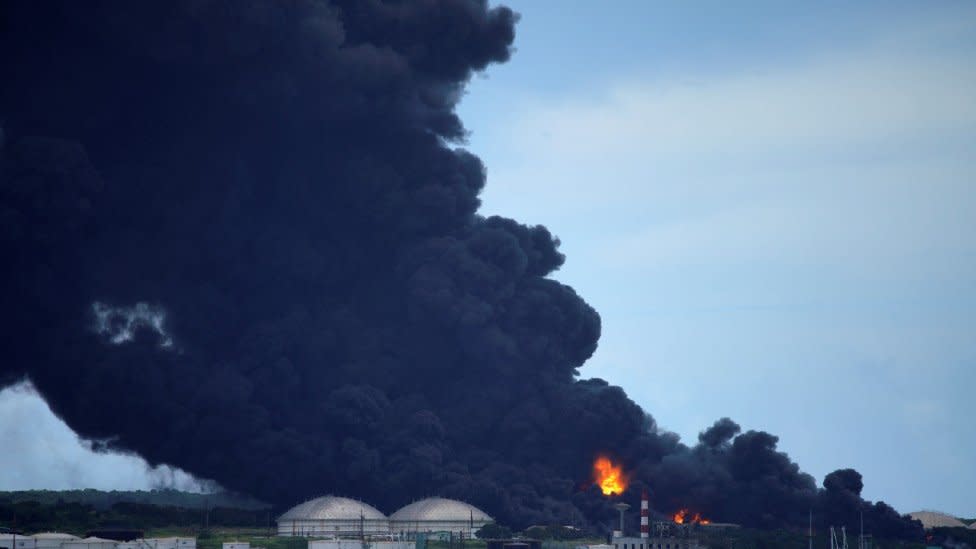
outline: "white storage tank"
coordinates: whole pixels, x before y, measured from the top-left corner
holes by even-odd
[[[407,537],[414,537],[416,533],[439,532],[459,533],[467,538],[472,538],[477,531],[485,525],[494,521],[491,517],[478,508],[464,502],[440,497],[432,497],[409,504],[394,513],[390,517],[390,525],[391,533]]]
[[[61,549],[63,543],[67,541],[79,540],[80,538],[71,534],[56,532],[44,532],[35,534],[31,537],[35,540],[35,549]]]
[[[363,536],[379,536],[389,534],[389,523],[385,515],[373,507],[363,502],[353,499],[334,496],[324,496],[299,504],[278,517],[278,535],[283,536],[323,537],[332,538],[359,538]]]

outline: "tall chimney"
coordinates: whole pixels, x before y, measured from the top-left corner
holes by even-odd
[[[640,536],[643,540],[649,537],[649,497],[646,488],[642,493],[640,508]]]

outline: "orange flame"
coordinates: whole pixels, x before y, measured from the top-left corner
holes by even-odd
[[[701,524],[705,525],[710,524],[710,520],[701,517],[700,513],[694,513],[693,516],[688,509],[681,509],[675,513],[672,518],[675,523],[680,524],[688,523],[695,524]]]
[[[615,466],[611,460],[604,456],[599,456],[593,464],[593,468],[594,482],[600,486],[601,490],[604,495],[620,495],[627,489],[628,479],[620,465]]]

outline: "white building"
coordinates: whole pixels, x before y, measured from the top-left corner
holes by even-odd
[[[494,521],[491,517],[476,507],[461,501],[437,497],[432,497],[408,504],[392,514],[389,519],[391,533],[405,537],[412,537],[418,533],[447,532],[460,533],[467,538],[471,538],[483,526]]]
[[[664,537],[635,538],[631,537],[617,537],[613,538],[613,549],[705,549],[698,539],[693,537],[669,536]]]
[[[36,549],[36,541],[30,536],[11,534],[3,533],[5,534],[0,534],[0,549]]]
[[[385,515],[370,505],[354,499],[332,496],[324,496],[307,501],[292,508],[278,518],[278,536],[295,536],[337,538],[359,538],[363,536],[380,536],[389,534],[389,523]]]
[[[197,549],[197,538],[183,537],[154,538],[138,539],[127,541],[119,541],[94,537],[82,539],[69,534],[45,532],[30,536],[22,535],[0,534],[0,549]]]

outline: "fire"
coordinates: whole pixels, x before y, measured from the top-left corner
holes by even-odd
[[[627,489],[628,479],[620,465],[615,466],[611,460],[604,456],[599,456],[593,464],[593,468],[594,482],[600,486],[601,490],[604,495],[620,495]]]
[[[675,523],[680,524],[688,523],[695,524],[701,524],[705,525],[710,524],[710,520],[701,517],[700,513],[696,513],[692,514],[688,509],[681,509],[675,513],[672,518]]]

